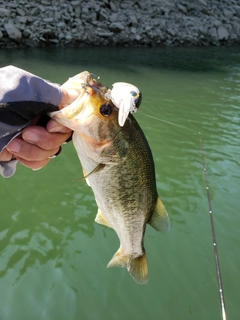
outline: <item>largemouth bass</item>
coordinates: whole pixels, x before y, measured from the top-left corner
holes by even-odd
[[[94,194],[98,208],[95,220],[98,223],[114,229],[120,241],[120,247],[108,264],[108,267],[120,266],[126,268],[134,279],[140,283],[146,283],[148,279],[148,270],[143,240],[147,223],[157,230],[163,232],[169,229],[169,218],[166,210],[157,193],[153,157],[148,143],[142,130],[132,114],[129,114],[123,126],[119,126],[118,119],[119,110],[109,98],[109,89],[92,78],[87,71],[80,74],[77,81],[82,88],[79,98],[70,105],[58,111],[51,114],[52,118],[73,130],[73,143],[81,163],[85,177]]]

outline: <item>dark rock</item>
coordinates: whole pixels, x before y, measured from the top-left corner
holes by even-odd
[[[129,19],[130,17],[130,20],[129,25],[133,27],[136,27],[138,25],[138,21],[135,15],[130,15]]]
[[[51,17],[45,17],[47,18],[43,18],[43,22],[47,23],[47,24],[52,22],[55,20]]]
[[[9,17],[11,13],[12,12],[8,9],[4,8],[0,8],[0,17]]]
[[[112,23],[109,25],[109,30],[113,32],[117,33],[121,32],[124,28],[124,25],[120,23],[116,22]]]
[[[81,3],[81,1],[77,0],[75,1],[71,1],[71,3],[72,7],[76,9],[78,7],[80,7]]]
[[[39,15],[41,11],[39,7],[36,7],[32,9],[30,13],[30,15],[35,16]]]
[[[209,33],[210,39],[214,39],[214,40],[218,39],[218,36],[217,31],[215,27],[213,27],[209,29]]]
[[[114,2],[112,1],[110,1],[110,7],[111,11],[116,12],[117,10],[117,8]]]
[[[19,23],[26,24],[27,20],[27,17],[25,16],[17,16],[16,18],[16,22]]]
[[[108,20],[108,16],[105,12],[104,14],[104,11],[101,10],[99,13],[99,15],[98,20],[101,21]]]
[[[14,26],[15,25],[11,23],[7,23],[3,25],[5,26],[4,27],[10,39],[11,39],[17,42],[21,42],[22,36],[22,34],[20,30]]]
[[[32,33],[31,33],[30,29],[25,29],[22,34],[24,38],[28,38]]]
[[[178,8],[180,12],[182,12],[186,14],[188,10],[187,9],[184,5],[180,4],[177,4],[177,8]]]
[[[175,36],[176,34],[176,30],[172,28],[170,28],[167,30],[168,32],[171,36]]]
[[[22,8],[17,8],[17,14],[21,15],[19,16],[24,16],[25,14],[24,10],[20,9]]]
[[[114,34],[111,32],[103,32],[99,31],[98,34],[100,37],[108,38],[112,36]]]
[[[239,23],[237,22],[233,22],[232,26],[233,28],[233,32],[234,32],[238,35],[240,36],[240,21]]]
[[[227,30],[224,26],[220,26],[217,31],[219,39],[220,40],[228,40],[229,36],[229,34]]]
[[[215,20],[213,24],[215,28],[216,26],[216,28],[220,27],[222,23],[220,22],[222,21],[216,20]]]

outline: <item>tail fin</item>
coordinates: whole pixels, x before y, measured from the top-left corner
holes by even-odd
[[[148,268],[147,264],[146,255],[144,252],[143,255],[136,257],[138,258],[133,258],[133,256],[124,254],[121,247],[120,247],[118,251],[115,253],[113,257],[108,264],[107,267],[115,267],[117,266],[122,267],[126,267],[128,271],[132,277],[135,281],[141,284],[143,284],[147,283],[148,279]]]
[[[148,282],[148,269],[146,257],[146,256],[145,252],[143,255],[129,261],[129,265],[127,268],[130,274],[133,278],[134,280],[138,282],[138,283],[145,284]]]

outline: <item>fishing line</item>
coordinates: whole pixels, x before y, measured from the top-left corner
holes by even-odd
[[[217,276],[219,290],[221,307],[222,309],[222,320],[226,320],[225,302],[224,298],[223,287],[222,282],[220,269],[219,258],[217,249],[217,245],[215,231],[212,208],[210,195],[207,171],[205,162],[205,158],[203,145],[201,133],[199,132],[200,143],[200,147],[202,156],[202,160],[204,175],[206,188],[208,201],[209,212],[211,225],[211,229],[213,244],[214,253],[215,261]]]
[[[146,114],[141,111],[138,111],[138,113],[140,113],[146,116],[157,120],[171,125],[184,129],[188,130],[193,131],[193,130],[183,126],[179,125],[173,123],[159,118]]]
[[[227,320],[226,315],[225,302],[221,274],[220,267],[219,258],[218,254],[216,237],[214,224],[212,207],[210,193],[209,189],[209,185],[207,171],[205,160],[205,156],[204,152],[203,141],[201,133],[199,131],[200,147],[202,158],[202,162],[204,174],[205,183],[207,194],[208,204],[210,219],[211,227],[211,231],[213,243],[214,254],[216,270],[217,276],[221,307],[222,311],[222,320]],[[191,131],[192,131],[196,133],[197,132],[193,130],[183,126],[178,125],[168,121],[163,120],[153,116],[140,112],[146,116],[157,120],[177,127]]]

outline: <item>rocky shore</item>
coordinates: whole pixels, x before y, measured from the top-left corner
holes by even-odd
[[[71,47],[94,46],[201,46],[215,46],[240,44],[240,0],[140,0],[136,1],[124,0],[34,0],[12,0],[6,1],[0,0],[0,47],[23,47],[64,46]]]

